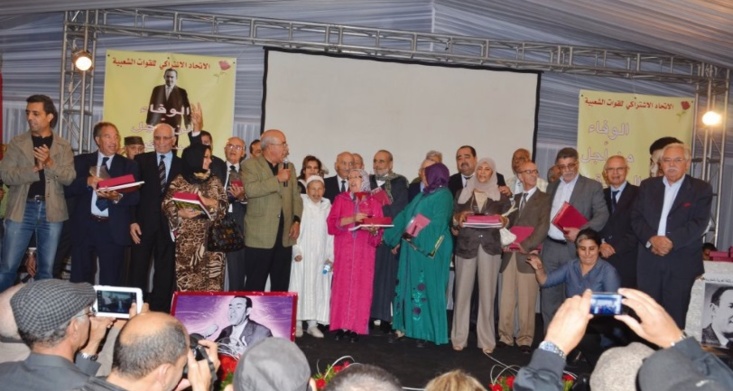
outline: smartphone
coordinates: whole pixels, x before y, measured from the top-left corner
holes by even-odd
[[[592,294],[591,302],[590,313],[597,316],[610,316],[622,314],[622,296],[619,294],[611,292],[597,292]]]
[[[143,304],[141,288],[106,286],[95,285],[94,288],[96,292],[97,299],[94,304],[94,308],[97,316],[104,317],[111,317],[129,319],[129,311],[132,304],[136,304],[137,313],[139,313]]]

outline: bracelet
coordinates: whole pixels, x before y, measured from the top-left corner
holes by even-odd
[[[92,355],[84,352],[80,352],[80,356],[84,359],[86,359],[92,361],[97,361],[98,357],[98,355]]]
[[[683,329],[681,337],[676,341],[671,343],[669,347],[673,347],[689,337],[685,331]]]

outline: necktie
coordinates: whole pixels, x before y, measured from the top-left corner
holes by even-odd
[[[619,192],[619,190],[614,190],[612,191],[611,192],[611,212],[614,213],[616,209],[617,203],[617,196]]]
[[[346,190],[345,182],[346,182],[345,180],[341,180],[341,192],[345,192]]]
[[[230,167],[229,174],[226,187],[228,188],[232,181],[237,175],[238,174],[236,169],[235,165],[231,164]]]
[[[465,179],[463,187],[465,188],[466,187],[469,180],[470,180],[471,176],[463,176],[464,180]]]
[[[108,207],[108,200],[104,198],[100,198],[98,197],[95,204],[100,211],[104,211],[109,208]],[[101,166],[105,168],[108,173],[109,169],[107,165],[108,157],[103,157]]]
[[[522,211],[525,206],[528,194],[527,192],[524,192],[521,199],[519,207],[519,213],[520,215]]]
[[[158,167],[160,182],[161,189],[161,193],[165,193],[166,179],[166,174],[165,155],[160,155],[160,161]]]

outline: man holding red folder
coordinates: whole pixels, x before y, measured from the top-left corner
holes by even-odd
[[[561,175],[560,179],[549,184],[547,190],[551,200],[550,220],[553,220],[566,202],[581,214],[588,222],[579,227],[564,226],[562,230],[556,225],[551,224],[548,231],[548,235],[543,243],[542,256],[546,272],[550,273],[566,263],[577,257],[574,241],[580,229],[589,228],[599,231],[604,227],[609,215],[603,193],[603,189],[600,183],[579,174],[578,152],[573,148],[567,147],[560,150],[556,156],[555,165],[560,169]],[[546,329],[555,312],[565,298],[564,285],[542,289],[541,305],[544,324]]]
[[[502,282],[499,309],[499,341],[497,346],[514,345],[515,316],[515,304],[518,312],[519,330],[516,336],[516,343],[521,351],[526,354],[530,353],[534,335],[535,325],[535,310],[537,294],[539,289],[532,267],[525,261],[529,251],[537,250],[546,236],[549,227],[550,197],[537,187],[538,177],[538,171],[536,166],[532,161],[527,161],[516,168],[517,179],[521,182],[523,191],[514,195],[514,199],[517,210],[511,213],[508,217],[510,221],[509,226],[513,232],[520,229],[531,232],[522,239],[517,233],[516,250],[503,252],[500,270]]]

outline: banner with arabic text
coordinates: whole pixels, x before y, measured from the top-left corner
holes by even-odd
[[[191,109],[200,105],[204,121],[204,130],[211,132],[214,142],[213,153],[223,158],[225,141],[232,135],[233,127],[236,63],[234,58],[211,57],[185,54],[108,50],[106,56],[103,120],[114,123],[118,128],[123,139],[127,136],[142,136],[147,151],[153,151],[152,127],[160,122],[168,123],[179,132],[178,149],[182,149],[190,143],[185,133],[191,129]]]
[[[673,97],[581,90],[579,97],[578,132],[578,149],[580,160],[580,172],[585,176],[596,179],[605,185],[602,175],[603,167],[609,156],[621,155],[627,158],[630,168],[626,179],[631,183],[638,185],[642,180],[649,177],[649,147],[652,142],[663,136],[673,136],[686,143],[691,143],[694,117],[694,99],[687,97]]]

